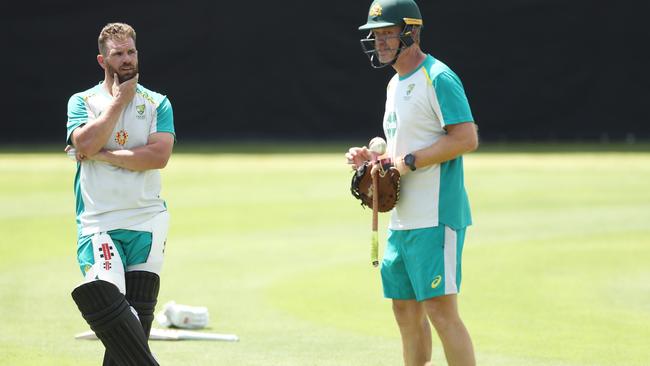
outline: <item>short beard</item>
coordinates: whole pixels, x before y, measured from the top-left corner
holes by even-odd
[[[139,73],[139,66],[140,65],[136,64],[134,70],[124,74],[120,74],[120,72],[112,67],[111,65],[107,64],[107,68],[108,72],[111,76],[113,76],[117,73],[119,84],[123,83],[133,78],[137,74]]]

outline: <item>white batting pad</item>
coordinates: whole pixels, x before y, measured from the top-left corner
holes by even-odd
[[[90,282],[96,280],[103,280],[112,283],[117,286],[122,295],[126,293],[126,289],[124,277],[124,270],[122,261],[118,251],[109,235],[105,233],[98,233],[91,237],[95,264],[86,272],[85,282]]]

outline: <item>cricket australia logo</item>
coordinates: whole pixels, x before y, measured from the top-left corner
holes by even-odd
[[[145,114],[145,105],[143,104],[139,105],[136,105],[136,111],[137,113],[136,118],[140,119],[144,119],[146,117]]]
[[[397,120],[396,113],[394,112],[390,112],[384,122],[384,130],[388,138],[393,138],[395,135],[397,127]]]
[[[411,95],[416,85],[413,83],[412,83],[407,86],[406,94],[403,99],[407,101],[411,99]]]
[[[415,87],[415,84],[413,83],[411,84],[409,84],[407,88],[407,93],[405,94],[409,97]]]
[[[115,136],[115,140],[119,145],[124,146],[128,140],[128,133],[123,129],[121,129],[121,130],[117,132]]]
[[[382,15],[382,6],[379,4],[377,3],[373,5],[370,10],[369,15],[373,17],[377,17]]]

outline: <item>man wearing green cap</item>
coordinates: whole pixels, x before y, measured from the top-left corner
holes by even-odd
[[[392,299],[393,310],[402,338],[404,362],[408,366],[430,365],[432,350],[430,320],[442,343],[449,366],[476,365],[471,338],[458,313],[457,298],[461,282],[461,260],[466,227],[471,224],[470,206],[464,186],[462,154],[475,150],[479,144],[473,117],[460,79],[447,65],[422,51],[419,44],[423,21],[417,4],[412,0],[375,0],[370,7],[367,23],[358,29],[370,32],[366,39],[361,40],[362,47],[374,68],[392,66],[396,73],[388,85],[383,127],[387,142],[386,158],[390,158],[401,176],[399,201],[391,213],[387,243],[382,262],[381,274],[385,298]],[[345,156],[354,169],[373,157],[366,147],[351,147]]]

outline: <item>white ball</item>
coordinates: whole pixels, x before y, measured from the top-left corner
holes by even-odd
[[[386,142],[383,138],[379,137],[374,137],[369,143],[369,150],[378,154],[384,154],[386,151]]]

